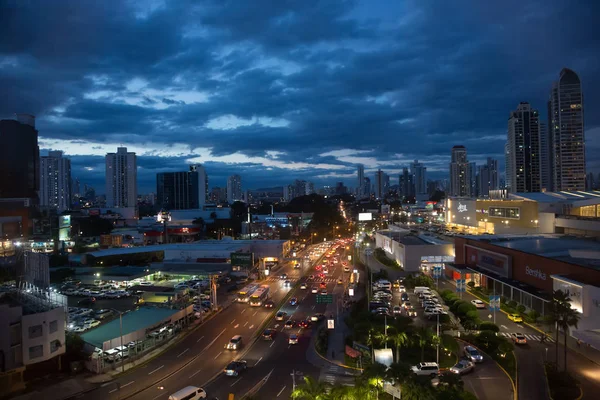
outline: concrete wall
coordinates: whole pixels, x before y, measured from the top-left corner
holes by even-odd
[[[64,354],[66,349],[65,338],[65,311],[63,307],[59,307],[48,311],[34,314],[24,315],[22,318],[22,339],[23,363],[27,365],[45,361],[59,355]],[[32,353],[33,349],[38,349],[41,345],[41,353],[36,352]]]
[[[22,307],[18,306],[12,307],[8,304],[2,304],[0,307],[0,350],[4,354],[5,362],[4,370],[8,371],[22,366],[22,344],[21,323]]]
[[[380,233],[376,233],[376,247],[385,249],[387,257],[396,260],[405,271],[410,272],[418,272],[421,264],[422,257],[431,256],[454,256],[454,246],[452,243],[438,244],[407,245],[396,241]],[[389,251],[391,247],[391,252]]]

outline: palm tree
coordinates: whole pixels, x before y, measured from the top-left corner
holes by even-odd
[[[570,307],[572,306],[568,303],[565,305],[569,306],[563,309],[561,314],[561,318],[558,322],[558,325],[562,328],[564,336],[564,367],[563,369],[566,373],[567,369],[567,333],[571,327],[577,328],[580,317],[579,313],[575,310]]]
[[[309,376],[303,376],[304,383],[296,386],[295,390],[291,394],[292,399],[309,400],[327,400],[328,396],[327,392],[328,386],[327,384],[318,381]]]
[[[405,332],[397,332],[397,333],[390,335],[390,339],[394,344],[396,348],[396,362],[400,362],[400,348],[408,343],[408,337]]]
[[[432,331],[428,328],[426,327],[419,327],[416,332],[417,338],[415,342],[421,347],[421,362],[425,361],[424,360],[424,353],[425,347],[430,341],[433,335]]]
[[[562,322],[564,318],[567,309],[571,308],[570,304],[571,300],[569,295],[561,290],[556,290],[558,291],[554,291],[552,301],[549,306],[549,318],[555,326],[556,331],[555,348],[555,361],[558,367],[558,357],[559,335],[559,328],[563,328]],[[565,342],[567,333],[565,329]]]
[[[391,365],[386,372],[387,378],[390,382],[397,383],[402,383],[413,374],[411,370],[411,364],[404,362],[397,362],[391,364]]]

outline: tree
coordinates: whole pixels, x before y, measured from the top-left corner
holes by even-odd
[[[401,383],[405,381],[413,375],[410,364],[405,362],[397,362],[392,364],[386,372],[388,380],[395,383]]]
[[[432,388],[430,378],[424,379],[419,379],[420,377],[412,376],[404,382],[401,387],[402,391],[402,400],[433,400],[436,398],[434,389]]]
[[[309,376],[303,376],[304,383],[296,386],[296,388],[291,395],[292,399],[309,400],[326,400],[328,397],[327,393],[328,385],[313,378]]]
[[[432,332],[429,328],[425,327],[419,327],[416,332],[417,337],[416,342],[421,349],[421,362],[425,361],[424,360],[424,357],[425,347],[431,340],[433,336]]]
[[[394,344],[396,348],[396,362],[398,363],[400,360],[400,348],[408,343],[408,337],[405,332],[398,332],[393,334],[389,337]]]
[[[570,327],[573,326],[577,327],[579,316],[576,315],[576,311],[571,309],[571,300],[569,295],[561,290],[558,290],[553,292],[553,298],[549,308],[549,319],[554,324],[556,329],[555,350],[555,359],[558,369],[558,353],[559,329],[563,329],[565,337],[565,358],[564,367],[566,372],[566,348],[567,332]]]

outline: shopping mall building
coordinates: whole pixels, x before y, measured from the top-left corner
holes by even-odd
[[[478,286],[486,287],[491,293],[503,296],[508,301],[512,300],[542,314],[546,313],[553,292],[559,289],[570,294],[572,307],[582,313],[577,329],[572,331],[572,335],[600,348],[600,243],[596,240],[586,239],[563,235],[497,235],[455,237],[455,264],[446,264],[445,271],[446,277],[453,280],[464,279],[468,282],[472,281]]]

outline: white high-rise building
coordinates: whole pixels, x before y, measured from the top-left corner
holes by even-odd
[[[471,168],[467,159],[467,151],[465,147],[461,145],[457,145],[452,148],[450,168],[450,196],[457,197],[471,197]]]
[[[510,192],[514,193],[535,192],[541,192],[540,162],[541,161],[540,146],[540,135],[539,116],[538,111],[532,108],[528,102],[521,102],[516,110],[511,112],[508,122],[507,138],[508,150],[506,177]]]
[[[550,163],[552,171],[552,190],[556,192],[561,191],[580,191],[585,190],[585,179],[586,175],[585,152],[584,113],[582,87],[578,75],[572,70],[565,68],[560,73],[559,80],[553,83],[548,106],[548,125],[550,144]]]
[[[106,207],[125,208],[137,207],[137,158],[135,152],[127,152],[127,147],[119,147],[116,153],[107,153],[105,158],[106,170]]]
[[[71,205],[71,163],[69,158],[63,158],[63,151],[50,151],[48,155],[40,157],[40,204],[45,207],[53,208],[60,212],[70,209]]]
[[[206,204],[208,197],[208,177],[205,168],[201,165],[190,165],[190,172],[197,172],[198,178],[198,204],[202,209],[202,206]]]
[[[232,204],[236,201],[240,201],[244,199],[242,199],[242,188],[241,177],[238,175],[232,175],[228,178],[227,185],[227,199],[228,203]]]
[[[410,166],[416,195],[427,194],[427,185],[426,168],[423,164],[418,162],[416,159]]]

